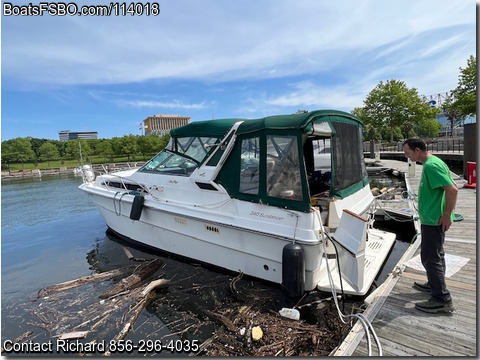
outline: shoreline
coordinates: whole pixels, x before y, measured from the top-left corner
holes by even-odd
[[[75,167],[61,167],[45,169],[43,170],[37,169],[17,170],[7,171],[1,170],[1,179],[11,179],[32,178],[45,176],[62,175],[73,175],[77,173],[76,170],[80,167],[79,166]],[[114,171],[119,171],[126,170],[134,168],[139,167],[146,163],[145,161],[134,161],[130,162],[114,163],[99,164],[95,164],[91,165],[93,170],[96,172],[102,172],[102,173]]]

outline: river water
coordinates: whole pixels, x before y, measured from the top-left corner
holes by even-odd
[[[203,309],[215,310],[228,296],[229,284],[236,275],[222,270],[175,258],[163,253],[129,246],[107,234],[107,228],[100,214],[87,195],[78,189],[82,179],[73,175],[11,180],[2,180],[1,199],[1,330],[2,349],[7,341],[28,333],[26,340],[41,344],[50,341],[62,331],[67,332],[72,329],[55,327],[55,322],[61,320],[56,310],[45,311],[44,304],[36,301],[37,291],[48,286],[80,277],[131,265],[133,261],[126,256],[125,247],[137,258],[144,259],[162,258],[164,264],[159,275],[172,280],[171,285],[157,296],[136,321],[135,330],[130,332],[127,338],[135,343],[149,339],[194,339],[202,343],[213,334],[217,326],[204,315]],[[258,297],[270,301],[269,308],[277,311],[285,306],[292,306],[285,298],[278,287],[251,279],[243,279],[236,284],[239,289],[259,293]],[[98,295],[113,283],[107,280],[104,285],[84,286],[66,293],[65,297],[89,297],[99,302]],[[380,277],[385,277],[408,246],[399,242],[392,253],[393,258]],[[118,326],[104,330],[95,330],[96,339],[112,339],[118,332]],[[61,356],[78,354],[74,351],[68,354],[47,352],[24,354],[7,354],[11,356]],[[186,355],[180,351],[171,352],[161,351],[149,355]],[[84,305],[67,309],[81,314]],[[117,355],[131,355],[130,351]]]

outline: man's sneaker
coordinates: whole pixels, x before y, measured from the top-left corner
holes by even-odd
[[[413,289],[414,288],[420,291],[427,292],[431,293],[431,289],[430,286],[428,282],[423,283],[417,282],[415,281],[413,285]]]
[[[428,299],[430,300],[415,303],[415,308],[421,311],[431,313],[443,313],[450,312],[454,310],[453,304],[451,300],[447,302],[440,302],[432,298]]]

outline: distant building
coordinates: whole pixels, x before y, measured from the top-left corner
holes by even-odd
[[[145,135],[153,134],[157,134],[161,136],[169,133],[171,129],[183,126],[188,124],[190,120],[190,117],[185,117],[178,115],[171,115],[165,114],[163,115],[155,115],[147,117],[140,125],[140,129],[144,130]]]
[[[458,137],[464,137],[464,124],[476,123],[476,115],[468,116],[463,119],[459,121],[455,121],[453,129],[451,129],[451,124],[444,112],[437,114],[436,120],[440,123],[442,127],[438,134],[439,137],[449,136]]]
[[[65,141],[77,139],[97,139],[98,137],[98,132],[96,131],[78,131],[62,130],[60,131],[59,132],[59,140],[61,141]]]

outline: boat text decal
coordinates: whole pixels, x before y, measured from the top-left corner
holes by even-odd
[[[279,220],[280,221],[285,219],[284,217],[274,216],[276,215],[266,214],[262,212],[252,211],[251,211],[250,215],[252,216],[256,216],[257,217],[271,219],[275,220]]]

